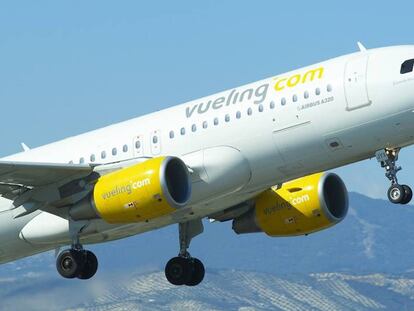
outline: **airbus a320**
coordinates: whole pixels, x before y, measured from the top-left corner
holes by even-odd
[[[65,278],[89,279],[97,273],[98,259],[84,246],[124,238],[171,225],[178,226],[177,255],[165,265],[166,280],[175,285],[195,286],[202,282],[205,272],[202,262],[189,254],[188,250],[192,239],[203,232],[203,219],[214,221],[232,221],[232,227],[236,234],[263,233],[273,237],[305,235],[331,227],[344,219],[348,210],[348,192],[341,178],[328,170],[370,158],[376,158],[390,182],[388,198],[394,204],[408,204],[412,197],[412,188],[398,182],[397,173],[401,168],[396,164],[401,148],[414,144],[414,46],[399,46],[366,50],[360,43],[358,52],[333,59],[209,96],[174,107],[32,149],[23,144],[23,152],[0,159],[0,262],[4,263],[50,250],[62,250],[56,260],[57,271]]]

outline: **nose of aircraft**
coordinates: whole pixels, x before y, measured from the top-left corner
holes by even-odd
[[[414,110],[414,46],[398,46],[393,47],[369,50],[360,54],[364,54],[368,56],[367,76],[367,95],[372,104],[376,109],[374,113],[381,115],[391,115]]]

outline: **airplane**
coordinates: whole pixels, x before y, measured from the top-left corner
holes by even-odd
[[[336,225],[346,217],[348,209],[348,192],[341,178],[329,170],[366,159],[376,158],[390,182],[388,197],[393,204],[408,204],[412,198],[412,188],[398,182],[397,174],[401,167],[397,165],[400,149],[414,143],[414,46],[399,46],[369,49],[358,43],[359,51],[229,90],[33,149],[24,144],[22,152],[0,159],[0,264],[55,249],[57,271],[63,278],[87,280],[93,277],[98,270],[98,261],[95,255],[83,246],[124,238],[171,225],[178,225],[179,253],[165,265],[165,278],[173,285],[195,286],[201,283],[205,274],[203,262],[189,254],[190,241],[204,231],[203,219],[213,222],[232,221],[232,228],[236,234],[264,233],[272,237],[307,235]]]

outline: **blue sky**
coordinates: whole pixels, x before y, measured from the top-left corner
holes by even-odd
[[[356,41],[361,40],[368,48],[413,43],[412,20],[414,5],[413,1],[314,1],[65,1],[0,1],[0,101],[1,109],[0,130],[1,136],[0,157],[20,151],[19,143],[23,141],[33,147],[197,98],[356,50]],[[337,170],[344,178],[349,188],[376,197],[384,197],[387,185],[383,172],[373,160]],[[402,182],[409,183],[413,180],[410,173],[414,171],[414,148],[408,148],[401,153],[401,163],[406,169],[400,174]]]

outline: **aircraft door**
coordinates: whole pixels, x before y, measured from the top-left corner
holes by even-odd
[[[133,147],[134,153],[134,157],[140,157],[144,156],[143,135],[138,135],[134,137]]]
[[[346,110],[350,111],[371,105],[371,101],[369,98],[367,88],[367,80],[368,54],[363,54],[356,57],[352,58],[346,63],[345,67],[345,71],[344,82],[346,99],[347,105]]]
[[[159,155],[161,152],[161,143],[160,139],[161,139],[160,131],[156,130],[154,131],[152,131],[150,137],[151,151],[153,155]]]

